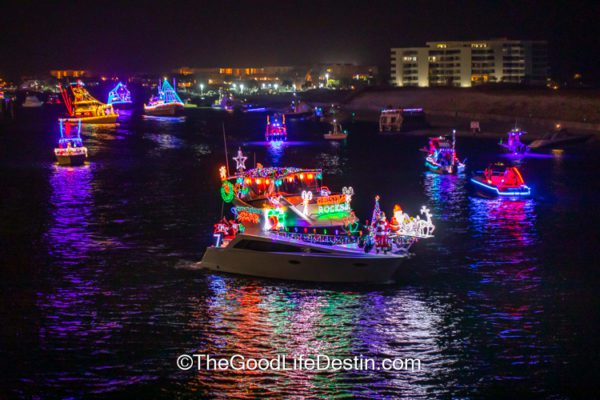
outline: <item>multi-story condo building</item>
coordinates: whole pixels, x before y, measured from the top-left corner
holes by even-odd
[[[452,86],[469,87],[477,84],[497,82],[532,84],[545,84],[549,74],[547,47],[547,41],[529,41],[501,39],[473,41],[463,41],[427,42],[425,47],[391,48],[391,84],[398,86]]]

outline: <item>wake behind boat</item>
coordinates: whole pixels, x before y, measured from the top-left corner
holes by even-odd
[[[215,225],[215,245],[207,248],[200,267],[210,270],[277,279],[322,282],[389,283],[409,254],[408,249],[419,239],[432,237],[434,228],[429,211],[423,207],[421,211],[427,219],[408,217],[398,205],[389,224],[380,208],[377,196],[372,218],[360,229],[359,222],[350,206],[354,190],[347,186],[339,193],[333,193],[322,183],[322,171],[318,169],[303,169],[292,167],[258,167],[246,171],[244,165],[246,158],[239,149],[236,159],[238,166],[237,173],[228,177],[226,166],[221,167],[221,195],[224,202],[233,204],[234,219],[229,221],[225,218]]]

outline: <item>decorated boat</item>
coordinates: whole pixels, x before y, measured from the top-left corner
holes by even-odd
[[[87,148],[83,146],[83,143],[80,135],[82,122],[81,119],[74,121],[71,119],[63,119],[59,119],[60,135],[58,146],[54,150],[58,165],[73,166],[83,165],[88,154]]]
[[[287,140],[287,134],[286,119],[285,115],[280,115],[274,114],[272,117],[267,114],[267,121],[265,133],[265,141],[277,142]]]
[[[471,179],[471,181],[479,192],[484,195],[516,197],[530,196],[532,190],[525,183],[521,173],[516,166],[506,167],[502,163],[498,163],[489,166],[483,171],[477,172]]]
[[[516,127],[507,132],[507,138],[506,142],[500,141],[498,144],[510,153],[515,155],[524,154],[528,153],[530,149],[527,145],[521,142],[521,136],[526,134],[526,132]]]
[[[313,116],[314,112],[312,107],[306,103],[301,101],[302,100],[292,101],[292,102],[289,108],[285,113],[285,116],[289,119],[304,119]]]
[[[337,122],[338,121],[334,119],[331,124],[331,128],[327,134],[324,134],[324,138],[328,140],[342,140],[347,139],[348,135],[347,131],[343,130],[341,124]]]
[[[158,87],[158,96],[152,96],[144,107],[145,113],[149,115],[162,116],[174,116],[184,108],[184,104],[176,92],[166,79],[163,79],[162,84],[160,81]]]
[[[27,108],[41,108],[44,103],[40,101],[38,97],[34,95],[30,95],[26,96],[25,100],[22,104],[22,107]]]
[[[107,104],[111,105],[116,108],[126,108],[132,105],[131,93],[125,84],[118,82],[116,86],[109,92],[108,97]]]
[[[332,192],[323,182],[323,175],[321,169],[304,169],[292,167],[264,167],[259,164],[253,169],[245,170],[246,156],[238,149],[236,173],[229,175],[226,166],[220,168],[222,200],[231,205],[232,219],[225,217],[215,224],[215,245],[207,248],[201,262],[201,267],[208,270],[279,279],[324,282],[385,283],[392,281],[403,261],[409,257],[409,249],[419,239],[432,237],[434,228],[428,208],[420,209],[425,219],[409,217],[399,206],[395,207],[392,218],[388,221],[380,208],[377,196],[371,220],[361,226],[351,206],[354,189],[345,186],[340,192]]]
[[[78,81],[65,87],[59,85],[63,100],[68,112],[70,117],[65,120],[75,123],[81,122],[87,124],[100,124],[115,123],[119,114],[113,109],[112,105],[105,104],[94,98],[87,90],[82,82]]]
[[[454,174],[464,172],[465,166],[465,160],[459,161],[456,152],[455,146],[456,142],[455,137],[455,130],[453,130],[452,139],[442,136],[431,138],[429,140],[428,146],[421,150],[427,153],[425,160],[425,165],[430,171],[441,174]]]

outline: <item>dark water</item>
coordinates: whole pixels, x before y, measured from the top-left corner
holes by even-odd
[[[2,362],[0,397],[261,398],[265,397],[486,398],[592,398],[599,395],[599,245],[600,163],[598,143],[576,147],[558,155],[527,159],[520,167],[535,193],[532,199],[516,201],[487,200],[471,196],[464,177],[444,177],[424,173],[419,149],[427,141],[421,137],[376,135],[374,126],[365,123],[346,126],[352,134],[347,143],[325,143],[319,136],[327,128],[310,123],[290,123],[291,142],[280,149],[267,148],[260,143],[264,127],[262,115],[233,116],[207,110],[191,110],[185,123],[127,117],[115,128],[100,128],[84,133],[92,159],[87,167],[67,168],[54,166],[52,151],[58,129],[51,115],[24,114],[18,121],[0,125],[0,182],[1,340]],[[363,218],[370,215],[374,194],[380,194],[387,212],[396,201],[414,215],[423,203],[432,209],[437,226],[435,239],[417,244],[415,257],[405,264],[406,276],[396,285],[380,287],[313,285],[210,274],[193,269],[211,238],[212,224],[221,212],[217,169],[223,162],[221,123],[225,122],[231,153],[240,146],[260,163],[324,168],[326,182],[332,189],[352,184],[356,191],[354,206]],[[375,371],[329,372],[299,371],[179,371],[174,362],[181,353],[236,354],[259,358],[285,354],[420,358],[423,370],[392,372]],[[499,152],[494,140],[459,139],[459,152],[474,166],[482,167]]]

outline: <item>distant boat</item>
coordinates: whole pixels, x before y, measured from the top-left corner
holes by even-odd
[[[127,108],[132,104],[131,93],[128,89],[126,85],[121,82],[117,82],[119,83],[109,92],[108,97],[107,104],[111,105],[116,108]]]
[[[524,154],[530,151],[529,146],[521,142],[521,136],[527,133],[516,127],[509,131],[508,134],[506,143],[500,141],[499,145],[505,149],[509,152],[513,154]]]
[[[588,140],[592,135],[577,135],[571,134],[565,129],[559,131],[546,134],[543,138],[535,140],[528,145],[532,149],[538,149],[552,147],[562,147],[568,145],[584,142]]]
[[[285,114],[280,117],[276,114],[271,117],[267,114],[267,123],[265,133],[265,140],[271,142],[279,142],[287,140],[287,129],[285,119]]]
[[[299,100],[296,102],[292,101],[290,108],[285,113],[286,118],[291,119],[302,119],[311,117],[315,113],[311,106]]]
[[[149,115],[162,116],[173,116],[175,115],[184,108],[184,103],[173,88],[165,78],[158,86],[158,96],[152,96],[144,107],[145,113]]]
[[[347,138],[348,137],[348,133],[342,129],[342,127],[340,123],[339,123],[335,120],[333,120],[331,124],[332,128],[327,134],[324,134],[324,138],[328,140],[343,140]]]
[[[28,95],[30,96],[26,96],[26,98],[22,105],[22,107],[27,108],[37,108],[42,107],[43,103],[44,102],[40,101],[38,97],[34,95]]]
[[[104,124],[115,123],[119,114],[114,110],[112,105],[103,103],[93,97],[85,88],[82,82],[80,80],[75,84],[70,84],[67,88],[60,86],[62,97],[70,117],[66,120],[76,122],[80,119],[82,123],[89,124]]]
[[[54,151],[58,164],[65,166],[76,166],[84,164],[88,154],[87,148],[83,146],[82,140],[80,135],[81,129],[81,119],[77,120],[76,122],[71,119],[59,119],[60,135],[58,146]]]
[[[432,172],[440,174],[452,174],[463,173],[465,169],[465,160],[461,161],[458,159],[455,147],[456,139],[455,140],[456,131],[453,129],[452,139],[442,136],[430,138],[428,146],[421,150],[427,153],[425,160],[425,166]]]

